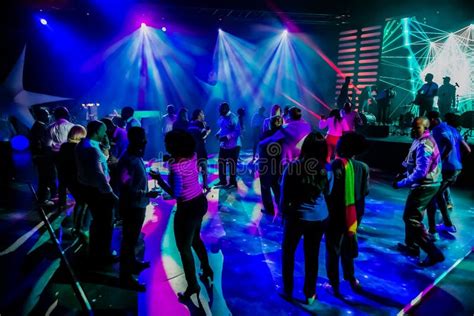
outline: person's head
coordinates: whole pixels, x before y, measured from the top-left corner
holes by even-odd
[[[109,137],[110,138],[112,137],[115,131],[116,127],[116,126],[110,118],[102,118],[100,121],[104,123],[106,126],[107,134]]]
[[[262,105],[258,110],[258,112],[261,116],[262,115],[265,113],[265,109]]]
[[[112,118],[112,122],[115,123],[113,124],[119,127],[124,128],[126,127],[125,121],[122,117],[117,115]]]
[[[68,142],[71,143],[79,143],[82,139],[86,137],[87,133],[86,129],[81,125],[74,125],[70,130],[68,134]]]
[[[444,78],[443,76],[443,84],[447,84],[446,85],[450,83],[451,78],[449,76],[445,76]]]
[[[274,104],[271,109],[271,116],[280,116],[281,114],[281,109],[280,105],[276,104]]]
[[[224,102],[220,104],[219,109],[219,113],[221,116],[225,116],[229,113],[230,109],[230,107],[228,103]]]
[[[121,111],[121,116],[125,121],[132,117],[133,117],[134,113],[134,109],[132,107],[128,106],[124,107],[123,107]]]
[[[355,132],[350,132],[341,136],[337,143],[336,148],[337,157],[349,159],[364,152],[367,148],[367,143],[366,138],[362,135]]]
[[[415,118],[412,124],[411,137],[415,139],[418,139],[422,137],[426,130],[428,130],[430,125],[429,120],[425,117],[419,117]]]
[[[34,114],[37,121],[41,122],[46,124],[49,123],[50,118],[49,117],[49,112],[46,110],[48,109],[42,108],[40,107],[35,110]]]
[[[294,106],[289,109],[289,118],[294,121],[296,121],[301,120],[302,116],[302,112],[301,109],[295,106]]]
[[[237,110],[237,115],[240,117],[244,117],[245,115],[245,108],[242,107]]]
[[[167,106],[167,111],[168,115],[174,115],[176,114],[176,110],[174,106],[174,105],[171,104]]]
[[[184,107],[180,108],[180,109],[178,113],[178,120],[183,121],[188,121],[188,117],[187,115],[188,111],[187,108]]]
[[[331,117],[335,117],[333,118],[337,121],[341,121],[342,119],[341,115],[340,110],[336,109],[332,109],[334,110],[331,110],[328,117],[330,118]]]
[[[346,102],[344,105],[343,110],[344,108],[345,113],[350,113],[352,110],[352,104],[350,102]]]
[[[283,124],[283,119],[280,115],[276,115],[271,117],[270,122],[271,129],[274,130],[280,128]]]
[[[87,125],[87,138],[100,142],[104,141],[103,140],[106,136],[106,126],[103,122],[96,120],[92,120],[94,121],[90,121]]]
[[[203,110],[201,109],[197,109],[193,111],[192,116],[192,120],[194,121],[198,121],[203,122],[205,119],[205,115]]]
[[[437,126],[441,123],[440,113],[436,111],[431,111],[427,113],[427,117],[430,123],[430,125],[431,129]]]
[[[141,127],[131,127],[127,132],[127,136],[129,144],[128,145],[128,151],[133,154],[142,158],[144,154],[147,141],[145,130]]]
[[[175,159],[190,158],[194,156],[195,150],[195,145],[196,147],[195,141],[192,135],[185,131],[181,130],[175,130],[168,132],[165,136],[165,146],[168,153]]]
[[[69,112],[67,108],[62,106],[55,108],[55,109],[53,114],[56,121],[60,120],[61,119],[69,120]]]
[[[326,161],[328,152],[328,148],[326,140],[324,136],[319,132],[313,132],[308,134],[304,140],[301,149],[300,155],[300,159],[316,159],[324,165]]]
[[[429,73],[428,72],[425,76],[425,80],[427,83],[431,83],[432,82],[434,77],[433,74]]]

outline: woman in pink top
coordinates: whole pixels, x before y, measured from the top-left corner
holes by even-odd
[[[325,116],[321,116],[321,119],[319,123],[319,128],[322,129],[328,128],[328,130],[326,138],[328,146],[328,161],[334,159],[334,155],[337,142],[344,132],[348,132],[349,128],[346,121],[342,117],[340,111],[337,109],[333,109],[330,113],[328,118],[326,120]]]
[[[211,282],[213,277],[213,272],[209,264],[207,252],[204,244],[200,236],[201,225],[203,216],[206,214],[208,206],[207,200],[198,181],[198,168],[195,150],[195,142],[191,134],[181,130],[174,130],[166,134],[165,139],[166,150],[170,153],[171,157],[169,161],[169,175],[168,182],[165,182],[157,172],[150,172],[151,177],[159,182],[157,183],[169,194],[177,200],[177,208],[174,220],[174,230],[176,242],[182,260],[185,277],[189,287],[183,292],[178,294],[179,299],[182,301],[189,299],[195,293],[199,295],[200,288],[197,281],[194,260],[191,248],[192,247],[201,261],[201,267],[203,271],[201,275],[203,282]]]

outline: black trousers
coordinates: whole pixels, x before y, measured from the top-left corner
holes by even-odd
[[[272,190],[276,201],[278,205],[280,198],[280,192],[279,175],[264,174],[260,174],[260,181],[261,193],[262,203],[265,210],[270,213],[274,213],[274,205],[272,195]],[[277,172],[272,170],[271,170],[273,172]],[[267,172],[270,173],[270,171]]]
[[[92,258],[96,258],[98,259],[105,258],[111,255],[111,247],[113,228],[113,209],[115,201],[111,194],[105,194],[100,192],[96,189],[91,187],[84,187],[83,189],[85,201],[89,207],[90,212],[92,216],[90,231],[89,253]]]
[[[320,244],[325,227],[325,221],[307,221],[290,218],[285,221],[282,249],[282,271],[284,292],[288,294],[292,293],[294,284],[293,279],[295,260],[295,253],[299,242],[302,236],[304,237],[305,278],[303,291],[306,297],[312,297],[316,292],[316,285],[318,273],[318,268],[319,250]]]
[[[388,124],[388,114],[390,106],[383,105],[379,105],[378,108],[378,114],[377,119],[378,117],[378,122],[381,123]]]
[[[423,101],[419,106],[419,116],[426,116],[427,113],[433,110],[433,101]]]
[[[438,191],[434,197],[429,204],[427,209],[429,229],[430,233],[436,233],[436,211],[439,207],[443,219],[443,223],[447,226],[452,226],[453,224],[451,220],[449,212],[447,206],[446,192],[456,180],[461,171],[459,170],[447,171],[443,172],[442,177],[442,181]]]
[[[41,202],[55,196],[57,192],[55,180],[55,166],[51,158],[47,156],[36,157],[32,160],[37,170],[38,178],[38,189],[37,193],[39,201]]]
[[[348,237],[346,233],[340,230],[334,230],[329,227],[325,235],[326,249],[326,267],[328,279],[330,284],[335,287],[338,287],[340,282],[339,273],[339,260],[341,263],[344,280],[349,281],[355,280],[354,256],[351,241],[350,237]]]
[[[430,256],[438,256],[442,253],[434,244],[430,238],[423,224],[423,219],[424,213],[430,202],[438,191],[439,189],[439,185],[433,186],[422,186],[411,189],[407,198],[403,218],[405,225],[405,241],[406,245],[412,248],[420,247],[422,249]]]
[[[145,217],[146,208],[126,207],[121,207],[120,213],[122,217],[123,221],[122,237],[120,259],[120,275],[131,275],[133,266],[136,261],[135,251],[143,224]]]
[[[66,176],[62,170],[60,168],[60,159],[59,152],[53,152],[52,155],[56,171],[58,183],[57,189],[58,197],[58,201],[59,205],[64,205],[66,204],[67,194],[67,190],[65,180]]]
[[[236,147],[231,149],[220,148],[219,153],[218,161],[219,179],[221,183],[227,183],[227,172],[226,174],[227,165],[229,165],[229,184],[236,184],[237,163],[240,151],[240,147]]]
[[[201,195],[189,201],[182,202],[178,202],[174,220],[174,230],[177,247],[180,254],[183,266],[185,277],[188,284],[188,288],[195,289],[199,287],[197,280],[195,268],[194,259],[191,248],[195,251],[201,263],[201,267],[205,273],[211,270],[205,245],[200,236],[201,225],[203,216],[206,214],[208,206],[207,198],[203,195]]]

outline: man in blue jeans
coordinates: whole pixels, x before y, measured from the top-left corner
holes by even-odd
[[[411,135],[414,139],[406,159],[402,165],[408,170],[404,175],[403,179],[398,179],[392,184],[395,189],[406,187],[411,188],[407,198],[403,217],[405,224],[405,244],[398,243],[399,250],[410,256],[419,256],[420,248],[424,250],[428,255],[424,261],[420,262],[420,266],[430,266],[445,260],[444,256],[441,252],[434,244],[427,232],[423,223],[423,219],[424,213],[430,202],[439,190],[441,177],[441,163],[439,151],[436,142],[429,132],[429,122],[427,118],[423,117],[418,117],[413,122]]]

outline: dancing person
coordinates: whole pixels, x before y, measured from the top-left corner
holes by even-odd
[[[79,142],[76,147],[76,154],[77,172],[78,178],[85,201],[89,207],[92,217],[92,221],[90,231],[89,254],[91,258],[91,263],[98,265],[103,265],[112,263],[116,260],[116,256],[112,255],[111,247],[113,228],[113,208],[118,198],[114,193],[109,183],[110,177],[107,163],[107,159],[100,147],[101,143],[106,136],[106,127],[104,123],[95,120],[88,123],[87,128],[87,136]]]
[[[173,129],[173,125],[176,120],[176,111],[174,105],[171,104],[167,106],[167,114],[165,114],[162,118],[162,130],[163,136],[165,135]]]
[[[414,103],[419,105],[419,116],[422,116],[429,112],[433,110],[434,97],[438,95],[438,87],[437,83],[433,82],[434,75],[428,72],[425,76],[425,84],[418,90],[416,98]]]
[[[451,77],[446,76],[442,78],[444,83],[439,87],[438,92],[438,108],[441,115],[445,115],[453,109],[455,108],[456,104],[456,86],[450,84]]]
[[[341,110],[341,116],[348,128],[348,131],[355,132],[356,128],[356,126],[360,126],[363,125],[362,119],[361,118],[358,112],[354,111],[353,111],[351,103],[347,102],[344,106],[343,110]]]
[[[288,121],[289,121],[290,117],[289,119],[289,111],[291,107],[291,106],[288,105],[284,107],[282,116],[284,124]]]
[[[262,126],[265,119],[264,112],[265,114],[265,109],[262,105],[252,118],[251,123],[252,134],[253,152],[253,160],[255,160],[256,155],[258,147],[258,144],[260,140],[262,132]]]
[[[259,173],[262,203],[263,205],[262,213],[271,215],[275,215],[274,203],[272,196],[272,190],[276,202],[278,203],[280,199],[280,186],[279,182],[281,174],[281,159],[282,151],[281,142],[269,143],[264,146],[260,146],[259,151],[259,163],[258,167]],[[264,132],[261,137],[262,140],[275,134],[283,125],[283,120],[281,116],[277,115],[272,117],[271,122],[271,129]]]
[[[73,232],[85,242],[87,243],[89,239],[89,232],[90,216],[81,187],[78,181],[77,173],[76,150],[77,145],[87,134],[86,129],[80,125],[74,125],[70,130],[68,134],[68,141],[60,146],[58,162],[58,173],[64,181],[65,185],[75,200],[73,220],[74,225]]]
[[[337,109],[333,109],[329,114],[328,118],[321,114],[321,119],[319,123],[319,128],[322,129],[328,128],[326,138],[328,146],[328,161],[334,160],[336,145],[339,139],[344,133],[350,131],[346,121],[342,119],[341,112]]]
[[[119,190],[120,194],[119,203],[119,208],[123,222],[122,237],[120,256],[120,280],[122,285],[138,291],[145,291],[146,287],[134,278],[132,274],[137,274],[150,266],[150,263],[137,260],[135,252],[141,229],[143,225],[145,217],[146,207],[149,203],[149,198],[156,198],[158,195],[158,191],[149,191],[147,174],[143,159],[144,154],[147,141],[145,130],[140,127],[131,127],[128,131],[127,135],[129,140],[129,144],[127,150],[120,159],[117,168],[119,176]]]
[[[436,142],[429,132],[429,121],[424,117],[417,117],[413,122],[411,135],[414,140],[411,146],[408,154],[402,165],[408,170],[404,175],[400,175],[392,184],[395,189],[406,187],[411,188],[406,201],[403,217],[405,224],[405,244],[398,243],[398,248],[404,253],[410,256],[418,257],[420,252],[420,248],[427,253],[427,257],[419,263],[422,266],[430,266],[443,261],[445,258],[441,251],[436,247],[427,232],[423,223],[424,212],[430,202],[439,190],[441,177],[441,163],[439,151]]]
[[[37,170],[38,178],[38,189],[37,194],[39,203],[44,206],[52,206],[55,204],[49,199],[54,196],[56,192],[55,173],[55,168],[52,156],[51,147],[49,147],[48,125],[49,123],[49,112],[44,108],[39,108],[34,111],[34,114],[36,119],[30,131],[29,137],[30,143],[30,148],[32,156],[32,160]]]
[[[277,104],[276,104],[272,106],[271,110],[270,117],[264,119],[263,123],[261,128],[263,133],[264,132],[270,130],[271,130],[271,122],[273,117],[277,116],[281,116],[281,107]]]
[[[68,134],[70,130],[74,124],[69,121],[70,117],[69,112],[66,107],[60,107],[56,108],[53,113],[55,120],[48,128],[49,143],[52,151],[52,156],[56,170],[57,177],[58,183],[57,189],[58,195],[58,205],[63,208],[66,204],[67,196],[67,191],[65,186],[64,181],[58,173],[57,173],[59,161],[59,151],[62,144],[66,142],[68,138]]]
[[[132,127],[141,127],[141,123],[138,119],[134,117],[135,110],[131,107],[127,106],[122,108],[121,113],[121,117],[122,119],[125,123],[125,128],[127,131]]]
[[[192,120],[189,125],[188,131],[193,137],[195,141],[196,145],[197,162],[202,176],[202,187],[204,192],[206,193],[210,191],[210,187],[208,185],[208,155],[206,147],[206,140],[211,132],[210,128],[207,124],[205,120],[205,115],[203,109],[196,109],[192,114]]]
[[[438,240],[439,236],[436,230],[444,230],[455,234],[457,230],[450,217],[446,196],[446,192],[455,182],[462,170],[461,151],[461,145],[470,153],[470,147],[463,139],[458,130],[441,121],[439,112],[431,111],[427,116],[430,121],[430,127],[431,133],[436,142],[440,152],[442,168],[442,179],[439,190],[429,204],[427,209],[429,226],[429,232],[434,240]],[[436,226],[436,211],[439,207],[443,220],[442,224]]]
[[[337,108],[341,110],[346,102],[350,102],[349,95],[349,88],[351,80],[351,78],[350,76],[346,76],[345,79],[344,83],[343,83],[339,94],[337,98]]]
[[[108,118],[104,118],[100,120],[106,125],[107,131],[107,136],[110,142],[110,148],[109,152],[113,160],[118,160],[125,152],[128,146],[128,142],[127,133],[126,129],[120,127],[115,124],[112,119]]]
[[[359,280],[355,277],[354,260],[358,255],[357,229],[361,222],[365,209],[365,198],[369,192],[369,167],[364,163],[355,159],[356,155],[362,153],[366,147],[366,142],[364,136],[351,132],[343,135],[339,140],[336,147],[337,157],[331,164],[329,178],[331,185],[330,193],[327,198],[329,218],[326,234],[326,266],[329,283],[326,287],[336,296],[340,296],[339,262],[341,262],[344,280],[348,281],[355,292],[361,288]]]
[[[289,109],[289,119],[284,126],[273,134],[273,135],[266,138],[260,142],[260,146],[266,146],[272,143],[280,143],[282,147],[282,165],[285,165],[299,157],[301,150],[302,140],[310,133],[312,129],[309,123],[306,122],[302,117],[302,111],[297,107],[295,106]]]
[[[241,142],[240,135],[241,137],[240,125],[236,115],[230,111],[230,108],[228,104],[224,102],[219,107],[219,111],[220,117],[218,121],[219,128],[220,128],[216,135],[220,141],[220,145],[218,161],[219,177],[219,183],[216,185],[220,187],[227,186],[227,179],[226,170],[228,164],[229,166],[229,188],[237,188],[237,182],[236,178],[237,168],[237,163],[241,146]]]
[[[385,125],[389,124],[389,112],[391,104],[392,99],[396,96],[396,94],[392,87],[389,87],[389,88],[381,90],[378,94],[377,92],[376,100],[377,104],[377,119],[380,125]]]
[[[176,130],[179,129],[183,131],[185,131],[187,130],[189,125],[188,112],[187,108],[183,107],[178,111],[178,114],[174,123],[173,124],[172,130]]]
[[[320,244],[325,228],[328,211],[324,198],[328,188],[328,179],[326,169],[327,146],[326,141],[321,133],[310,133],[304,140],[299,158],[288,164],[282,176],[280,208],[283,214],[284,222],[284,229],[282,245],[282,260],[283,296],[291,300],[293,289],[293,278],[296,249],[302,236],[304,237],[304,251],[305,265],[304,286],[303,290],[307,304],[311,305],[317,299],[316,286],[318,271],[318,260]]]
[[[198,179],[197,161],[196,154],[194,150],[195,144],[192,136],[189,133],[179,130],[168,132],[165,137],[165,145],[167,150],[171,156],[169,163],[169,175],[168,182],[164,181],[160,174],[155,172],[150,172],[151,177],[159,182],[157,183],[169,194],[177,200],[177,206],[174,221],[174,232],[177,246],[180,254],[187,283],[187,287],[185,291],[178,294],[180,300],[188,300],[194,293],[199,296],[200,288],[197,280],[193,255],[191,248],[195,251],[201,263],[202,272],[201,279],[207,281],[212,281],[213,277],[213,272],[210,266],[206,249],[200,235],[202,220],[208,209],[208,203],[200,185]]]
[[[362,91],[359,97],[359,111],[362,113],[370,112],[370,105],[372,105],[375,101],[373,94],[372,96],[373,90],[371,86],[366,86]]]

